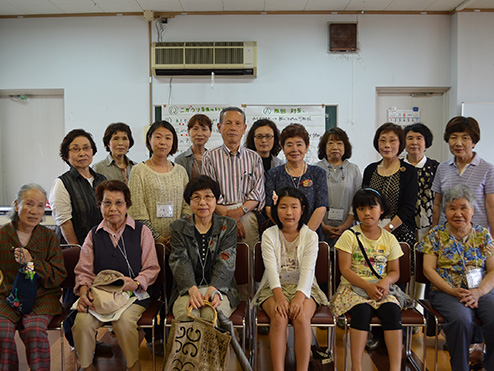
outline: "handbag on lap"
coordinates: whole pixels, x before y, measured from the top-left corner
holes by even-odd
[[[165,353],[166,362],[163,367],[163,371],[181,370],[185,371],[192,370],[207,370],[218,371],[227,369],[229,348],[231,337],[229,334],[220,330],[215,327],[217,319],[217,311],[213,309],[214,313],[214,318],[212,322],[191,316],[192,306],[188,308],[188,316],[193,320],[189,321],[180,321],[174,320],[172,323]],[[210,301],[204,303],[212,308]]]

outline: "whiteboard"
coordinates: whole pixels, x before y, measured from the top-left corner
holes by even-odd
[[[307,163],[312,164],[318,161],[317,154],[317,148],[319,143],[320,137],[324,134],[326,125],[326,114],[324,104],[312,105],[260,105],[238,104],[237,107],[241,107],[244,111],[246,115],[247,130],[244,136],[242,146],[245,141],[247,133],[253,123],[259,119],[263,118],[267,118],[273,121],[278,127],[281,133],[282,129],[292,123],[299,123],[303,125],[309,133],[310,143],[309,149],[305,159]],[[209,149],[222,145],[223,141],[217,127],[220,110],[233,104],[223,104],[219,105],[211,104],[185,104],[183,105],[163,105],[161,112],[161,119],[170,122],[174,127],[178,136],[178,148],[177,155],[183,152],[191,145],[187,131],[187,123],[190,117],[199,113],[207,115],[213,121],[213,129],[211,137],[205,147]],[[280,152],[279,157],[284,160],[283,152]]]
[[[494,102],[462,102],[462,116],[475,118],[479,124],[480,128],[481,139],[476,145],[474,151],[478,153],[479,156],[488,162],[494,163],[494,148],[492,144],[492,141],[494,137]]]

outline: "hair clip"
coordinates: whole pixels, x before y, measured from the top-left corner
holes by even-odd
[[[273,199],[273,205],[276,206],[278,199],[279,198],[275,191],[273,189],[272,201]]]

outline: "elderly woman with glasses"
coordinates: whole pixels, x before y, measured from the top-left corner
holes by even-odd
[[[138,299],[126,309],[118,320],[112,321],[112,325],[126,360],[128,370],[140,370],[139,353],[139,337],[137,327],[137,322],[150,303],[146,290],[156,279],[160,268],[158,262],[154,242],[151,231],[143,224],[132,219],[127,213],[128,209],[132,204],[130,190],[123,181],[112,180],[101,183],[96,190],[96,197],[103,220],[89,232],[82,247],[80,259],[75,269],[76,283],[74,291],[80,298],[77,307],[78,311],[75,322],[72,328],[75,345],[83,370],[94,370],[93,361],[93,355],[95,348],[95,333],[102,323],[87,310],[95,308],[93,304],[94,297],[90,289],[97,274],[103,270],[110,269],[122,273],[125,282],[124,291],[132,291]]]
[[[175,317],[179,320],[187,320],[187,307],[193,306],[192,314],[197,317],[212,318],[212,311],[208,309],[203,310],[205,300],[210,301],[214,308],[221,310],[228,318],[240,302],[239,292],[234,277],[236,259],[237,229],[235,220],[225,216],[220,216],[214,213],[220,192],[218,183],[208,176],[202,175],[191,180],[187,185],[184,192],[184,199],[191,206],[193,216],[174,221],[171,226],[171,251],[169,259],[169,264],[174,278],[172,291],[169,303]]]
[[[453,371],[469,371],[469,347],[473,337],[476,317],[481,320],[486,350],[483,367],[487,370],[494,370],[494,317],[492,313],[494,306],[494,241],[486,228],[472,222],[475,198],[473,192],[468,186],[460,184],[446,191],[442,199],[444,213],[447,221],[433,228],[417,248],[424,253],[423,271],[432,284],[431,293],[431,300],[433,307],[444,316],[446,322],[442,327],[445,334],[451,358],[451,367]]]

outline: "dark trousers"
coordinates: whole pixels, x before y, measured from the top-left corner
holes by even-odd
[[[484,362],[484,368],[489,371],[494,371],[494,291],[480,298],[478,302],[478,308],[468,308],[456,298],[443,292],[431,291],[431,302],[434,308],[444,316],[446,323],[443,327],[451,358],[451,365],[452,371],[469,371],[469,349],[474,333],[476,315],[482,322],[482,327],[486,350]]]

